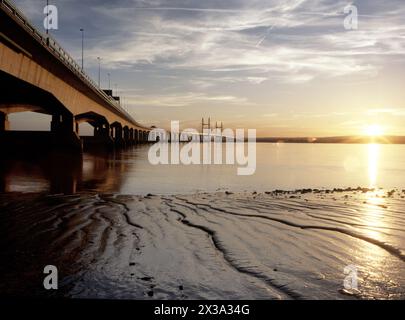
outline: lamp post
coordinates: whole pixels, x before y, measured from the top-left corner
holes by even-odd
[[[82,72],[84,69],[84,29],[82,28],[80,29],[82,36]]]
[[[46,22],[47,21],[46,33],[48,36],[49,32],[49,0],[47,0],[46,4],[47,6],[47,15],[46,20],[47,18]]]
[[[110,90],[111,89],[111,85],[110,78],[111,74],[109,72],[108,74],[108,89]]]
[[[98,63],[98,85],[100,89],[101,79],[101,58],[99,57],[97,57]]]

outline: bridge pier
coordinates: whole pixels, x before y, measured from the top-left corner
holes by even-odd
[[[103,124],[95,126],[94,129],[94,136],[97,137],[110,137],[110,126],[107,122],[107,124]]]
[[[113,123],[111,126],[111,135],[113,139],[115,147],[124,147],[125,145],[123,137],[123,129],[121,124],[117,123]]]
[[[115,129],[115,135],[114,137],[116,146],[121,147],[123,147],[124,143],[123,138],[123,130],[121,126],[117,126]]]
[[[145,130],[143,133],[144,137],[144,143],[148,143],[148,134]]]
[[[6,113],[0,112],[0,131],[5,131],[9,130],[9,126],[8,115]]]
[[[56,133],[63,133],[76,131],[76,126],[75,124],[73,115],[69,114],[65,114],[61,115],[62,114],[55,114],[57,115],[52,115],[51,128],[51,132]]]
[[[133,145],[134,143],[134,130],[132,127],[129,131],[129,145]]]
[[[114,141],[111,135],[111,131],[112,129],[108,123],[102,123],[94,125],[94,137],[81,137],[84,142],[84,146],[85,150],[112,150],[114,147]]]
[[[138,134],[138,130],[136,129],[134,129],[134,144],[138,144],[139,142]]]
[[[143,131],[143,142],[146,143],[147,143],[147,135],[146,131]]]
[[[126,125],[123,129],[123,135],[124,145],[127,146],[129,145],[130,134],[129,129]]]
[[[65,113],[66,114],[60,114],[52,115],[51,127],[51,131],[53,138],[53,147],[59,147],[63,148],[67,147],[82,151],[82,144],[80,139],[77,133],[77,124],[74,119],[74,115]]]
[[[143,142],[143,135],[141,130],[139,130],[138,133],[138,140],[141,145]]]

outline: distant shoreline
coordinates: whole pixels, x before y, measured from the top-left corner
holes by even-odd
[[[405,136],[384,136],[378,137],[356,136],[342,136],[338,137],[318,137],[320,138],[311,137],[260,137],[256,139],[256,142],[261,143],[303,143],[324,144],[328,143],[345,144],[368,144],[372,143],[381,144],[405,144]]]

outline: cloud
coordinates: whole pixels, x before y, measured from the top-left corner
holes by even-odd
[[[218,72],[217,79],[230,79],[226,72],[244,72],[246,79],[262,79],[253,83],[260,84],[266,78],[263,73],[277,73],[280,78],[291,76],[291,82],[299,83],[310,81],[318,76],[327,77],[335,77],[353,74],[374,75],[378,70],[378,66],[367,59],[363,54],[371,51],[385,53],[382,48],[372,48],[377,42],[386,39],[385,45],[389,43],[392,50],[394,41],[398,41],[398,36],[394,36],[395,30],[388,27],[383,31],[376,32],[371,38],[364,35],[366,31],[348,32],[342,26],[343,17],[331,19],[309,12],[307,8],[316,8],[327,13],[341,11],[347,3],[343,1],[337,2],[303,1],[271,1],[272,6],[265,7],[266,2],[255,2],[256,7],[246,8],[238,2],[240,8],[167,7],[167,2],[157,2],[155,7],[120,7],[112,8],[98,7],[94,9],[101,15],[106,16],[123,25],[125,38],[118,42],[115,34],[99,42],[87,52],[93,61],[102,51],[108,68],[129,68],[140,64],[153,65],[169,70],[185,70]],[[261,44],[257,46],[259,40]]]
[[[405,108],[382,108],[378,109],[371,109],[366,112],[370,115],[384,115],[399,116],[405,116]]]
[[[103,55],[103,63],[106,68],[120,70],[149,65],[170,71],[189,70],[196,72],[216,72],[215,81],[227,81],[235,83],[229,73],[235,73],[252,83],[259,84],[270,78],[289,83],[304,83],[319,77],[338,77],[350,75],[376,76],[383,63],[383,58],[377,59],[373,56],[400,55],[405,53],[405,24],[402,17],[405,10],[393,0],[393,6],[374,7],[360,1],[359,5],[360,19],[360,29],[349,32],[343,28],[343,9],[348,3],[344,0],[302,0],[240,1],[234,0],[224,3],[216,1],[169,1],[157,0],[151,1],[127,0],[112,4],[104,1],[87,1],[91,4],[85,9],[74,0],[61,4],[61,14],[69,13],[76,7],[86,10],[93,27],[87,35],[86,61],[89,67],[95,67],[98,56]],[[20,0],[20,4],[32,14],[38,14],[39,2]],[[62,16],[78,26],[75,16],[66,14]],[[86,13],[80,11],[80,18]]]
[[[183,94],[161,95],[154,94],[150,96],[146,95],[130,95],[125,98],[132,105],[137,106],[176,107],[185,107],[193,105],[204,104],[210,103],[211,104],[224,104],[228,105],[232,104],[245,105],[249,105],[253,104],[246,99],[233,96],[229,96],[225,95],[215,96],[208,95],[201,93],[190,92]]]

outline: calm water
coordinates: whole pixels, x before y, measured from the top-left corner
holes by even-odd
[[[405,145],[354,145],[332,144],[276,144],[258,143],[257,148],[257,169],[253,176],[237,176],[237,165],[151,165],[148,160],[149,146],[140,146],[111,154],[97,154],[85,153],[82,158],[63,155],[55,155],[29,160],[3,160],[1,167],[1,190],[7,192],[36,192],[40,191],[55,193],[98,192],[133,194],[173,194],[223,190],[242,191],[262,191],[279,189],[290,190],[301,188],[371,187],[394,188],[405,188]]]

